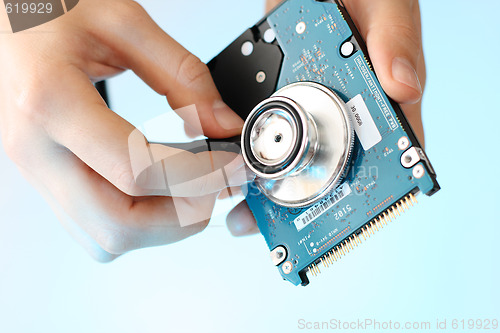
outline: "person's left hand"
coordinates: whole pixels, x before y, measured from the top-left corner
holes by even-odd
[[[212,138],[231,137],[240,133],[244,121],[223,103],[210,74],[208,67],[160,28],[137,2],[130,0],[85,0],[61,17],[23,33],[10,33],[8,15],[0,9],[0,133],[2,147],[22,173],[45,197],[65,227],[92,257],[100,261],[110,261],[127,252],[140,248],[170,244],[201,232],[209,223],[217,197],[227,186],[239,186],[247,181],[243,159],[237,154],[219,151],[194,153],[160,145],[148,144],[146,138],[131,124],[108,108],[92,83],[131,69],[152,89],[166,97],[171,107],[194,128]]]

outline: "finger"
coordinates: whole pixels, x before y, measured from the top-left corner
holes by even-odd
[[[425,148],[425,139],[421,113],[421,107],[422,103],[421,101],[415,104],[406,104],[401,106],[407,118],[411,125],[413,130],[417,136],[423,148]]]
[[[426,71],[423,67],[419,8],[418,1],[408,0],[383,0],[379,1],[365,0],[346,0],[346,5],[366,41],[372,62],[384,89],[393,99],[400,103],[417,103],[422,96],[425,77],[419,76],[418,72]]]
[[[403,104],[402,108],[406,116],[419,140],[423,148],[425,148],[425,140],[424,129],[422,121],[422,100],[421,100],[415,104]],[[426,79],[426,68],[424,54],[422,50],[419,60],[418,70],[417,70],[419,77],[421,80],[422,87],[425,91]]]
[[[242,198],[244,197],[244,193],[241,187],[230,187],[223,189],[220,193],[218,199],[221,200],[231,199]]]
[[[9,123],[9,127],[24,128],[24,132],[18,132],[7,140],[2,141],[9,156],[15,161],[21,173],[38,191],[50,205],[63,226],[69,233],[88,253],[91,257],[100,262],[108,262],[117,258],[118,256],[105,251],[95,240],[72,220],[63,210],[61,206],[51,192],[49,188],[42,180],[44,178],[49,185],[59,187],[58,181],[61,181],[60,176],[53,179],[47,177],[47,165],[59,171],[60,165],[60,156],[61,152],[68,152],[65,150],[61,150],[46,134],[43,129],[35,123],[24,123],[19,121],[21,117],[15,119],[8,119]],[[7,129],[4,126],[2,134],[6,133]],[[21,112],[25,113],[25,111],[15,110]],[[65,178],[61,180],[65,183]],[[75,192],[79,189],[73,189]]]
[[[108,109],[95,89],[82,72],[73,68],[66,68],[59,81],[62,86],[66,87],[64,96],[53,100],[50,106],[53,110],[47,113],[47,118],[44,123],[51,137],[58,143],[67,148],[86,164],[123,192],[133,196],[156,195],[201,196],[219,191],[229,185],[236,186],[247,182],[246,170],[242,168],[244,163],[240,156],[233,153],[221,152],[207,152],[195,154],[161,145],[149,145],[143,135],[129,123]]]
[[[195,104],[197,110],[196,121],[200,121],[204,135],[215,138],[230,137],[239,134],[245,122],[223,102],[217,90],[207,66],[178,43],[161,29],[137,3],[130,1],[121,5],[120,22],[109,20],[98,27],[100,36],[117,52],[118,66],[130,68],[152,88],[160,94],[165,95],[174,110]],[[127,24],[123,24],[122,20],[126,20]],[[185,118],[189,122],[193,119]]]
[[[83,235],[78,235],[84,246],[91,254],[96,248],[93,244],[98,244],[99,248],[110,254],[107,258],[112,260],[116,256],[136,249],[173,243],[193,235],[203,230],[207,225],[212,213],[217,194],[194,198],[146,197],[134,198],[126,195],[104,179],[68,151],[59,151],[52,154],[55,158],[46,160],[41,156],[34,176],[41,181],[48,190],[55,201],[59,203],[67,216],[78,223],[78,227],[84,231]],[[85,235],[89,236],[94,242],[89,241]]]
[[[112,254],[104,250],[95,240],[67,215],[46,186],[30,171],[23,167],[19,167],[19,169],[24,178],[28,180],[33,187],[43,196],[54,212],[64,228],[77,243],[95,260],[102,263],[110,262],[121,256],[116,254]]]
[[[202,133],[200,133],[194,130],[192,126],[191,127],[188,123],[184,123],[184,129],[185,133],[188,138],[193,139],[198,137],[202,135],[204,134]]]
[[[266,3],[266,12],[268,12],[278,5],[278,4],[282,2],[282,0],[267,0]]]
[[[243,201],[235,207],[227,216],[227,226],[229,230],[233,236],[245,236],[260,233],[258,228],[254,217],[248,206],[247,201]]]
[[[242,156],[231,152],[219,151],[208,151],[208,145],[205,140],[188,143],[186,149],[191,150],[201,149],[205,151],[194,154],[189,151],[171,148],[156,144],[148,144],[140,132],[136,129],[129,137],[129,148],[133,172],[136,185],[151,194],[187,197],[198,196],[221,191],[228,186],[235,186],[247,183],[251,180],[251,174],[246,168]]]

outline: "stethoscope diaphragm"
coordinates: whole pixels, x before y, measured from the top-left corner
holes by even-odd
[[[255,107],[246,120],[242,134],[242,151],[246,164],[257,176],[255,182],[263,194],[277,204],[289,207],[303,207],[315,203],[337,187],[347,171],[354,141],[354,133],[345,104],[332,90],[320,84],[312,82],[299,82],[284,87]]]

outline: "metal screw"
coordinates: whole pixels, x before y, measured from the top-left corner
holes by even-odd
[[[292,272],[293,268],[293,264],[289,261],[285,262],[282,266],[282,269],[285,274],[290,274]]]
[[[258,83],[262,83],[266,80],[266,76],[265,72],[261,71],[259,71],[256,76],[256,80]]]

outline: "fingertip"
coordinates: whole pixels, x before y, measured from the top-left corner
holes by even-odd
[[[243,201],[235,207],[227,216],[227,226],[232,235],[236,237],[246,236],[255,234],[260,233],[256,223],[255,219],[248,206],[246,202],[247,201]]]
[[[187,137],[191,139],[194,139],[200,136],[203,136],[203,134],[195,130],[189,123],[185,122],[184,125],[184,130]]]
[[[102,253],[98,255],[91,254],[92,259],[94,259],[97,263],[102,264],[108,264],[114,262],[117,258],[121,257],[121,253],[120,255],[107,253]]]
[[[98,263],[102,264],[106,264],[110,263],[114,261],[118,258],[122,256],[122,254],[113,254],[108,252],[103,249],[98,245],[95,242],[91,241],[91,242],[84,244],[82,244],[84,248],[92,259]]]
[[[369,22],[365,24],[365,36],[370,57],[377,76],[384,90],[392,99],[401,104],[414,104],[421,100],[425,83],[425,64],[423,60],[421,41],[418,30],[411,21],[412,17],[405,5],[401,8],[387,8],[381,4],[374,13],[367,14]],[[409,15],[403,22],[404,13]]]
[[[214,116],[218,123],[224,130],[238,133],[242,130],[244,123],[243,119],[237,115],[234,111],[221,100],[216,100],[213,106],[213,110]]]
[[[397,82],[400,86],[400,87],[395,94],[394,98],[400,103],[407,104],[414,104],[420,101],[422,97],[423,91],[417,72],[414,66],[407,59],[400,57],[395,57],[392,62],[392,74],[393,80]]]
[[[176,106],[186,104],[185,102],[174,101],[172,97],[168,100],[177,114],[184,120],[186,133],[191,136],[194,135],[198,136],[202,135],[211,138],[218,139],[232,137],[240,134],[244,124],[243,119],[236,114],[233,110],[222,101],[220,98],[210,99],[191,104],[192,105],[181,107]]]
[[[392,58],[386,55],[387,56],[372,56],[372,57],[377,75],[384,90],[393,100],[400,104],[415,104],[422,100],[423,90],[415,70],[409,65],[408,61],[398,57]]]
[[[266,12],[268,12],[270,11],[278,5],[282,0],[267,0],[266,3]]]

